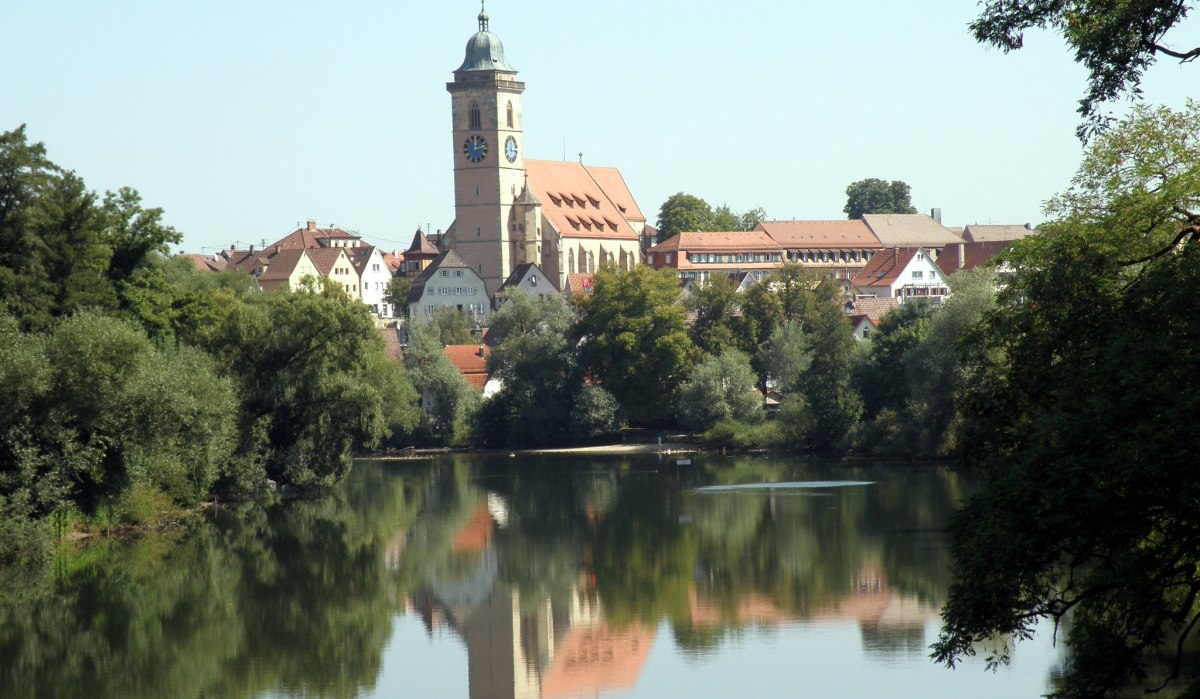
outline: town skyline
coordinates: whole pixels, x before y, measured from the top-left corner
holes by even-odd
[[[760,206],[774,219],[841,219],[845,185],[868,176],[906,181],[919,212],[941,207],[946,224],[1041,222],[1040,202],[1066,187],[1079,162],[1081,146],[1074,136],[1083,73],[1058,35],[1031,32],[1024,50],[1008,55],[976,44],[965,27],[979,9],[974,3],[942,1],[917,15],[881,2],[834,8],[755,1],[730,14],[709,3],[646,7],[624,0],[593,6],[556,7],[553,17],[529,4],[491,0],[487,12],[513,66],[525,84],[526,150],[530,158],[582,160],[590,165],[619,167],[651,224],[663,199],[680,190],[741,211]],[[444,89],[476,28],[477,3],[392,7],[270,3],[248,8],[221,1],[183,9],[119,2],[102,8],[64,0],[0,9],[0,22],[26,28],[15,35],[12,98],[0,105],[3,130],[27,123],[30,140],[45,142],[50,159],[82,174],[97,191],[132,186],[185,237],[179,248],[196,252],[278,238],[309,218],[355,231],[384,248],[405,248],[417,226],[445,229],[455,217],[449,98]],[[1186,68],[1160,60],[1144,80],[1145,101],[1179,107],[1186,97]],[[1194,18],[1180,26],[1178,40],[1186,42],[1200,27]]]

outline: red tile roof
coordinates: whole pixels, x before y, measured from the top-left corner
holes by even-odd
[[[948,245],[942,251],[937,261],[938,266],[944,274],[949,275],[961,270],[969,270],[978,268],[983,266],[1011,245],[1013,241],[995,240],[984,242],[969,242],[956,245]]]
[[[378,329],[385,342],[385,354],[390,358],[397,361],[402,360],[403,354],[398,329],[394,327],[387,327]]]
[[[711,252],[729,253],[746,252],[766,252],[783,253],[782,249],[778,243],[763,231],[736,232],[681,232],[655,247],[652,251]]]
[[[848,315],[853,319],[861,317],[869,318],[873,325],[878,326],[883,317],[891,311],[899,307],[899,301],[892,297],[881,297],[879,298],[866,298],[856,299],[851,302],[852,308]]]
[[[923,248],[892,248],[877,252],[855,278],[853,282],[856,287],[863,288],[874,286],[890,286],[898,277],[913,258]]]
[[[529,190],[541,204],[542,213],[563,237],[637,240],[637,235],[626,219],[626,214],[642,217],[618,172],[614,175],[605,168],[588,168],[576,162],[526,160],[525,163]],[[611,194],[601,185],[602,181],[609,186],[620,185],[619,191]]]
[[[384,261],[394,276],[399,269],[402,261],[402,258],[393,253],[385,251],[381,253]]]
[[[802,221],[792,221],[760,221],[755,230],[763,231],[783,247],[789,249],[832,248],[879,249],[883,244],[862,220],[824,220]]]
[[[307,250],[307,253],[322,275],[328,277],[331,273],[335,265],[342,256],[344,252],[349,252],[341,248],[318,248]]]
[[[204,272],[213,272],[222,271],[225,267],[225,260],[221,258],[215,258],[210,256],[197,254],[182,253],[175,256],[189,259],[192,263],[196,270]]]
[[[338,228],[316,228],[314,223],[296,230],[268,247],[278,247],[282,249],[305,249],[322,247],[318,240],[331,238],[340,239],[359,239],[359,236]]]
[[[582,293],[590,293],[592,285],[592,274],[585,273],[567,274],[567,289],[571,295]]]
[[[477,391],[482,392],[487,382],[487,359],[490,354],[490,350],[486,345],[476,344],[469,345],[448,345],[444,347],[444,352],[451,362]]]
[[[267,258],[265,271],[258,278],[259,286],[265,289],[272,289],[282,285],[288,281],[301,261],[307,254],[306,250],[298,249],[282,250]]]
[[[414,259],[420,256],[436,257],[439,253],[438,249],[430,242],[423,231],[418,228],[414,235],[413,241],[408,249],[404,253],[407,259]]]

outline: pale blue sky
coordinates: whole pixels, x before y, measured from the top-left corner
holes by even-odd
[[[1075,106],[1084,89],[1084,75],[1056,34],[1032,33],[1024,50],[1007,56],[974,43],[965,27],[979,9],[971,0],[804,2],[745,0],[740,2],[615,0],[594,3],[490,0],[491,25],[527,87],[524,98],[527,157],[549,159],[584,157],[586,163],[619,167],[651,223],[665,197],[680,190],[741,210],[760,205],[774,218],[843,218],[846,184],[865,177],[906,180],[919,211],[941,206],[946,224],[1038,222],[1042,201],[1066,186],[1080,159]],[[6,46],[0,96],[0,130],[27,123],[30,139],[45,142],[52,160],[79,173],[94,190],[133,186],[182,233],[190,251],[279,238],[307,218],[357,231],[385,248],[406,246],[418,224],[446,228],[454,218],[449,103],[446,87],[476,26],[477,2],[307,1],[13,0],[0,4]],[[1163,62],[1150,71],[1145,87],[1147,101],[1180,107],[1200,83],[1200,66]],[[1200,22],[1194,17],[1168,38],[1178,46],[1200,45]]]

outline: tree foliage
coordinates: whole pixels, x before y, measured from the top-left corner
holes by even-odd
[[[987,0],[981,14],[970,26],[977,41],[995,46],[1006,52],[1019,49],[1023,46],[1025,30],[1036,28],[1057,30],[1075,52],[1075,60],[1088,70],[1088,87],[1078,109],[1084,121],[1077,130],[1081,140],[1102,131],[1107,123],[1100,110],[1103,104],[1113,102],[1125,95],[1136,97],[1141,95],[1140,84],[1146,70],[1153,65],[1160,54],[1186,62],[1200,56],[1200,47],[1173,47],[1167,43],[1167,34],[1184,20],[1194,5],[1191,0],[1144,0],[1136,2],[1096,2],[1090,0]]]
[[[1181,663],[1200,618],[1200,496],[1193,473],[1199,444],[1191,417],[1200,405],[1193,387],[1200,381],[1200,307],[1200,248],[1188,234],[1179,247],[1132,265],[1122,263],[1146,250],[1147,229],[1123,228],[1172,187],[1138,189],[1140,168],[1115,168],[1095,197],[1060,197],[1061,217],[1044,235],[1019,242],[1004,256],[1015,271],[971,343],[963,401],[963,454],[985,476],[982,490],[968,501],[950,528],[957,564],[934,657],[950,665],[987,647],[991,664],[1007,662],[1014,642],[1031,637],[1038,619],[1069,620],[1067,637],[1071,650],[1059,697],[1092,697],[1113,694],[1131,681],[1156,686],[1181,678],[1200,691],[1196,670]],[[1090,165],[1115,156],[1104,150],[1123,138],[1096,139],[1075,182],[1087,181]],[[1171,144],[1140,141],[1137,152],[1164,152]],[[1159,652],[1169,658],[1165,672],[1148,675]],[[1119,128],[1138,131],[1145,114],[1136,114]],[[1178,207],[1187,212],[1189,192],[1176,190]]]
[[[406,368],[426,410],[428,431],[441,442],[447,444],[461,444],[466,441],[469,431],[469,422],[479,403],[479,395],[446,355],[437,329],[431,322],[410,319],[408,326],[409,343],[404,358]]]
[[[677,276],[669,269],[656,270],[640,265],[628,271],[603,268],[593,278],[592,293],[571,298],[579,317],[572,339],[577,348],[581,371],[615,396],[631,420],[652,424],[667,419],[672,415],[672,401],[694,358],[695,348],[687,333],[685,308],[678,303],[679,285]]]
[[[707,430],[720,421],[729,419],[745,422],[756,422],[762,418],[762,396],[756,390],[756,376],[750,364],[749,357],[734,350],[707,358],[695,367],[681,389],[679,403],[679,416],[684,425],[698,431]]]
[[[705,199],[680,192],[669,197],[661,206],[656,224],[658,232],[656,243],[660,243],[681,232],[701,231],[749,231],[767,215],[762,208],[757,207],[742,214],[736,214],[726,203],[714,209]]]
[[[846,189],[847,201],[844,211],[849,219],[859,219],[864,214],[916,214],[916,209],[911,205],[909,185],[900,180],[888,181],[875,178],[868,178],[851,183]]]
[[[573,313],[559,295],[538,298],[521,289],[503,291],[501,308],[493,315],[491,331],[495,346],[489,358],[489,376],[501,381],[501,389],[485,401],[474,422],[472,437],[482,446],[524,447],[560,442],[570,433],[572,407],[581,382],[575,367],[575,359],[567,337],[574,323]]]
[[[161,223],[162,210],[142,208],[139,195],[128,187],[107,194],[101,201],[85,187],[82,179],[47,160],[43,144],[29,144],[23,127],[0,134],[0,302],[27,329],[49,329],[52,319],[85,307],[126,312],[157,333],[168,325],[168,301],[162,282],[160,262],[169,244],[180,241],[179,233]]]

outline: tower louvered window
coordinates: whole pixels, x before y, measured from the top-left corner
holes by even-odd
[[[472,102],[469,111],[469,128],[473,130],[481,130],[481,114],[479,106],[476,102]]]

